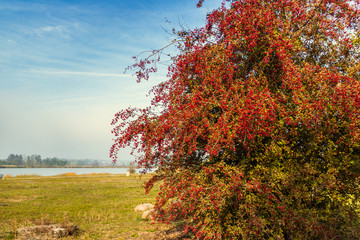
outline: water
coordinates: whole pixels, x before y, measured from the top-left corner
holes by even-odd
[[[30,175],[49,176],[53,176],[68,173],[76,173],[77,175],[84,174],[99,173],[120,174],[125,174],[127,170],[127,168],[0,168],[0,175],[3,174],[4,176],[9,175],[13,176],[20,175]],[[135,171],[139,173],[139,170]]]

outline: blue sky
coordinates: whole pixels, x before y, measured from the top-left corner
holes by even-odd
[[[191,28],[204,25],[206,13],[220,4],[220,0],[207,0],[201,9],[196,8],[197,0],[148,0],[56,1],[25,0],[21,1],[1,0],[0,6],[0,159],[5,159],[10,154],[39,154],[45,157],[61,157],[75,159],[85,158],[107,160],[112,142],[111,127],[110,122],[116,112],[131,105],[142,107],[147,106],[150,99],[146,98],[146,93],[153,85],[165,80],[166,72],[162,71],[152,77],[150,81],[138,84],[131,73],[124,74],[124,69],[133,63],[131,57],[144,51],[160,48],[171,41],[172,37],[162,29],[179,28],[179,23]],[[133,160],[127,148],[119,154],[119,160]],[[171,21],[171,26],[165,20]]]

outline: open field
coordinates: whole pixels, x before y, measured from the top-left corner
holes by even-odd
[[[64,239],[143,239],[143,236],[159,233],[156,226],[147,221],[141,219],[141,214],[134,212],[134,207],[139,204],[147,202],[154,203],[157,192],[157,186],[146,196],[142,185],[150,176],[149,174],[141,177],[137,174],[127,177],[123,175],[96,174],[88,175],[69,175],[65,175],[48,177],[26,176],[7,178],[0,180],[0,239],[16,239],[15,230],[21,227],[39,224],[66,224],[76,225],[80,228],[77,235],[65,237]]]
[[[15,233],[17,229],[27,226],[54,224],[61,224],[71,226],[75,225],[80,228],[75,235],[62,238],[66,240],[73,239],[114,239],[118,240],[125,239],[179,239],[179,231],[167,231],[169,227],[160,226],[161,230],[150,222],[142,219],[140,213],[134,212],[135,206],[141,203],[154,203],[158,189],[158,185],[146,196],[142,185],[152,175],[148,174],[139,178],[140,174],[134,174],[127,178],[124,174],[100,174],[80,175],[70,174],[49,177],[29,176],[8,177],[0,181],[0,239],[20,239]]]

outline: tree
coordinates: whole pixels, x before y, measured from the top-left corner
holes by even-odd
[[[128,172],[131,173],[135,173],[136,171],[136,169],[133,162],[131,162],[129,163]]]
[[[33,155],[31,156],[35,159],[34,160],[35,165],[39,166],[42,165],[42,160],[41,155]]]
[[[360,1],[332,0],[239,0],[224,2],[221,7],[208,14],[206,27],[178,32],[178,38],[172,42],[179,48],[179,54],[172,58],[172,64],[169,68],[169,80],[154,87],[151,105],[146,109],[128,108],[117,113],[112,123],[116,139],[110,154],[116,160],[118,149],[131,146],[134,153],[141,153],[137,160],[138,164],[149,169],[156,166],[160,169],[145,185],[148,192],[156,181],[161,183],[156,205],[156,219],[163,222],[182,219],[185,223],[185,231],[190,231],[197,239],[356,239],[360,234],[359,205],[360,139],[360,72],[359,15]],[[149,74],[156,71],[156,66],[163,48],[144,59],[138,59],[132,67],[137,69],[138,80],[149,79]]]
[[[92,164],[92,166],[96,167],[100,166],[100,165],[99,161],[95,160]]]
[[[18,155],[10,154],[7,159],[8,164],[13,165],[23,165],[24,163],[22,155]]]
[[[69,162],[66,160],[61,160],[55,157],[51,158],[45,158],[42,162],[43,165],[48,166],[64,166]]]
[[[42,159],[41,155],[33,154],[30,156],[25,156],[25,154],[23,158],[27,161],[25,161],[25,165],[34,167],[35,166],[40,166],[44,163],[42,163]]]

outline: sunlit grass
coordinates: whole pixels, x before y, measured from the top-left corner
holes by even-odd
[[[140,179],[138,173],[127,177],[124,175],[96,174],[78,175],[66,174],[61,176],[43,177],[26,176],[6,178],[0,181],[0,239],[5,238],[13,238],[16,229],[22,226],[31,224],[42,219],[47,219],[48,222],[59,224],[65,222],[80,226],[80,234],[76,236],[67,237],[67,239],[120,239],[130,235],[145,231],[154,231],[154,227],[147,221],[141,220],[141,214],[134,212],[134,208],[138,204],[146,202],[154,203],[157,190],[156,188],[146,196],[142,184],[151,176],[145,175]]]

